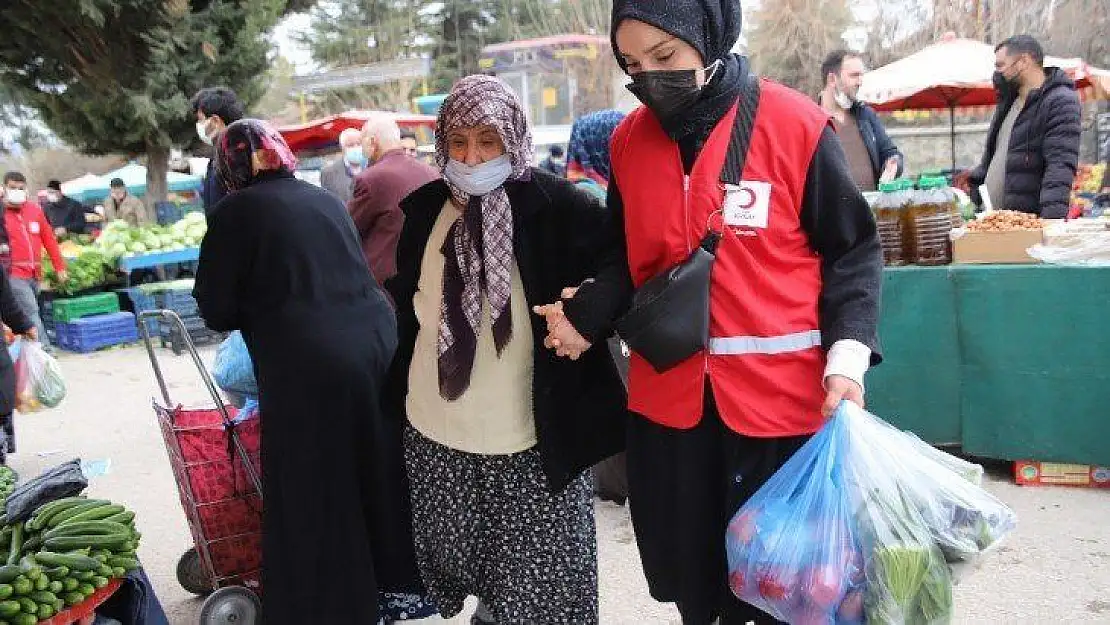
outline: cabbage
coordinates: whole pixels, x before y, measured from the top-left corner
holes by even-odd
[[[194,239],[201,239],[205,236],[206,232],[206,227],[200,223],[196,225],[190,226],[186,232],[187,236]]]
[[[116,243],[108,248],[106,254],[107,256],[117,258],[124,255],[128,253],[128,247],[122,243]]]
[[[147,252],[147,247],[143,243],[139,242],[135,242],[128,246],[128,251],[137,254],[142,254]]]

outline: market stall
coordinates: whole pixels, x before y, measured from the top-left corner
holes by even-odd
[[[1105,294],[1110,291],[1110,267],[1071,267],[1034,264],[887,268],[884,278],[884,303],[880,334],[887,360],[868,375],[869,407],[899,427],[911,430],[930,442],[962,445],[965,452],[979,456],[1011,460],[1029,459],[1102,465],[1110,465],[1110,424],[1105,415],[1110,402],[1110,336],[1105,331]]]
[[[309,152],[338,149],[338,137],[346,128],[361,129],[369,117],[372,111],[351,111],[337,115],[333,115],[315,120],[308,123],[282,126],[277,129],[294,152]],[[436,117],[432,115],[397,113],[389,113],[401,128],[426,133],[424,140],[429,140],[436,124]]]

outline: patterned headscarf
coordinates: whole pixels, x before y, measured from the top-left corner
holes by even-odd
[[[228,191],[239,190],[256,183],[261,175],[269,174],[282,174],[291,176],[296,168],[297,160],[282,136],[267,122],[256,119],[241,119],[228,126],[217,139],[216,150],[216,167],[218,177]]]
[[[469,386],[480,327],[483,295],[489,303],[493,336],[499,356],[511,338],[511,271],[513,259],[513,219],[508,195],[502,186],[481,197],[470,197],[444,176],[453,196],[464,209],[463,214],[452,226],[442,249],[445,265],[438,343],[439,384],[441,396],[449,400],[458,399]],[[446,171],[449,158],[447,135],[457,129],[491,126],[498,132],[512,164],[511,180],[529,180],[533,150],[530,130],[520,101],[503,81],[489,76],[470,76],[458,82],[441,107],[437,121],[436,161],[440,169]]]
[[[567,178],[573,181],[589,178],[604,187],[608,186],[610,175],[610,145],[612,133],[625,116],[619,111],[610,109],[587,114],[575,121],[572,127],[569,148]]]

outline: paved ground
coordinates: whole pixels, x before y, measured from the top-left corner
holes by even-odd
[[[58,409],[19,419],[19,451],[10,464],[27,475],[73,457],[111,460],[111,473],[92,482],[91,493],[107,497],[134,508],[144,538],[140,554],[174,625],[196,624],[199,602],[179,587],[173,574],[177,558],[192,545],[150,403],[157,390],[144,350],[127,349],[86,356],[65,355],[63,365],[70,387],[69,399]],[[1016,510],[1020,519],[1018,531],[959,585],[956,592],[957,624],[1036,624],[1110,623],[1110,492],[1056,488],[1024,489],[1011,485],[1000,472],[992,480],[989,488]],[[653,602],[648,595],[625,510],[601,503],[598,507],[602,623],[617,625],[678,623],[673,608]],[[203,398],[202,387],[190,360],[162,352],[175,401],[190,403]]]

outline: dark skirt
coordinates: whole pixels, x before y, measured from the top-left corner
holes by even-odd
[[[721,625],[743,625],[752,620],[758,625],[779,623],[764,612],[737,599],[728,587],[725,539],[727,524],[736,512],[810,437],[756,438],[736,434],[722,423],[711,393],[707,392],[705,412],[702,421],[692,430],[670,429],[634,415],[629,428],[627,455],[631,516],[651,596],[661,602],[675,602],[685,625],[708,625],[719,617]]]
[[[411,427],[405,427],[405,452],[409,475],[417,562],[429,594],[447,619],[459,613],[467,596],[477,596],[498,625],[589,625],[598,622],[596,537],[589,474],[582,474],[557,494],[550,491],[537,448],[509,455],[478,455],[451,449],[426,438]]]

